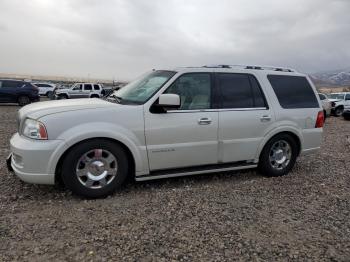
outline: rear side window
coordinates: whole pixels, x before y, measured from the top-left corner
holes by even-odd
[[[84,90],[88,90],[88,91],[92,90],[92,85],[90,84],[85,84],[84,89]]]
[[[272,75],[268,75],[268,79],[270,82],[277,97],[282,108],[288,109],[305,108],[317,108],[319,107],[317,99],[313,90],[310,84],[306,78],[301,76]]]
[[[345,100],[350,100],[350,94],[348,94],[345,96]]]
[[[222,108],[251,108],[266,107],[266,102],[258,82],[257,82],[256,78],[250,75],[246,74],[219,73],[218,73],[217,75],[217,79],[221,92]]]

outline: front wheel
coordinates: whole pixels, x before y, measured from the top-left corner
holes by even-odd
[[[72,148],[66,156],[63,162],[62,171],[62,179],[66,187],[70,189],[74,193],[78,195],[90,198],[95,198],[104,197],[112,193],[123,184],[128,174],[129,169],[127,156],[123,148],[117,144],[108,140],[100,139],[96,139],[94,140],[86,141]]]
[[[338,107],[336,108],[334,113],[336,117],[340,117],[343,113],[344,109],[342,107]]]
[[[286,175],[293,167],[296,161],[298,153],[298,146],[294,138],[287,134],[281,134],[272,138],[265,146],[260,156],[258,168],[263,175],[276,177]]]

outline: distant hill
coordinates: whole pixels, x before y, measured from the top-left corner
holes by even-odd
[[[103,79],[86,78],[80,77],[72,77],[52,76],[44,76],[34,75],[16,74],[12,74],[0,73],[0,78],[11,79],[18,79],[30,81],[40,81],[61,82],[69,83],[80,82],[89,82],[98,83],[109,84],[113,84],[113,80]],[[114,81],[114,83],[118,83],[116,82]]]
[[[346,69],[340,70],[328,71],[316,73],[310,75],[312,79],[316,85],[339,86],[350,86],[350,67]]]

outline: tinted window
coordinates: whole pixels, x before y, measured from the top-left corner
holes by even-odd
[[[180,97],[181,105],[179,109],[184,110],[209,109],[211,102],[211,77],[209,73],[188,73],[180,76],[165,92],[169,94],[178,94]]]
[[[92,85],[90,84],[85,84],[84,89],[85,90],[89,91],[92,90]]]
[[[346,100],[350,100],[350,94],[347,94],[345,98]]]
[[[254,100],[254,107],[267,107],[267,105],[265,97],[262,92],[261,88],[256,78],[255,77],[250,75],[249,77],[252,88]]]
[[[100,90],[100,89],[99,85],[94,84],[94,90]]]
[[[321,100],[325,100],[326,98],[326,96],[322,94],[319,94],[320,101]]]
[[[9,88],[14,88],[21,87],[25,84],[23,82],[17,81],[9,81],[5,80],[4,82],[3,80],[2,87],[6,88],[4,87]]]
[[[257,81],[253,76],[246,74],[238,74],[222,73],[218,73],[217,78],[218,84],[221,91],[222,103],[222,108],[244,108],[265,107],[265,100],[259,85]]]
[[[311,86],[307,79],[305,77],[297,76],[273,75],[269,75],[268,78],[272,86],[282,108],[290,109],[295,108],[317,108],[319,107],[317,99]]]

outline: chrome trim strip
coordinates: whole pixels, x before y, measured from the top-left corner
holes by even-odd
[[[138,181],[144,181],[158,179],[167,178],[178,177],[203,174],[211,173],[228,171],[241,170],[255,168],[258,166],[256,164],[252,164],[254,165],[240,166],[232,167],[215,169],[199,171],[187,172],[176,173],[167,175],[159,175],[151,176],[135,177],[135,180]]]
[[[206,112],[217,112],[234,111],[255,111],[268,110],[268,108],[264,107],[261,107],[257,108],[231,108],[215,109],[211,109],[193,110],[170,110],[166,112],[168,113],[189,113]]]

